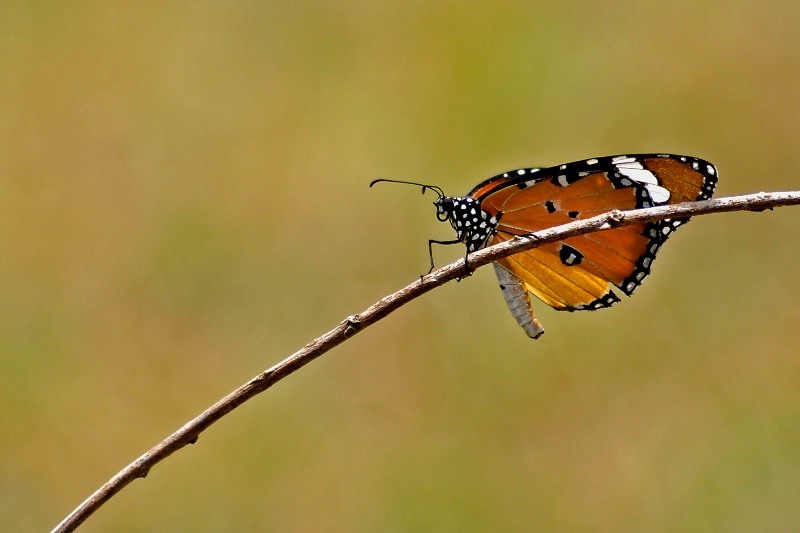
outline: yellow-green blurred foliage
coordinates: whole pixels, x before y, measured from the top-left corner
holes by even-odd
[[[753,2],[517,1],[347,2],[0,2],[0,531],[41,531],[51,527],[116,471],[235,387],[427,269],[427,238],[452,238],[452,230],[435,220],[431,195],[400,186],[366,187],[376,177],[432,182],[457,195],[498,171],[619,153],[662,151],[706,157],[720,167],[719,196],[800,187],[800,4],[795,0]],[[506,310],[491,269],[426,295],[247,404],[113,499],[85,524],[84,531],[800,531],[800,209],[699,217],[672,239],[636,297],[604,312],[564,314],[536,306],[548,332],[535,343],[526,338]],[[436,250],[439,265],[462,254],[456,247]]]

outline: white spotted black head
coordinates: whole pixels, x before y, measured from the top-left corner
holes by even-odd
[[[434,203],[437,209],[437,218],[441,221],[449,221],[456,232],[458,240],[465,244],[469,252],[475,251],[485,246],[492,235],[496,232],[498,220],[495,216],[491,215],[482,209],[479,201],[470,196],[453,198],[442,195]]]

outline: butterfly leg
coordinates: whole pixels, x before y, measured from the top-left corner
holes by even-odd
[[[456,279],[459,282],[463,279],[470,276],[472,272],[471,272],[469,268],[468,263],[469,248],[468,247],[465,251],[464,262],[464,274],[460,277]]]
[[[428,247],[429,245],[430,269],[426,274],[430,274],[435,267],[433,256],[432,247],[433,244],[445,245],[449,245],[456,244],[460,243],[461,241],[457,239],[446,241],[433,240],[429,240]]]

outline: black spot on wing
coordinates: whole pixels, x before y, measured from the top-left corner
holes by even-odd
[[[573,247],[565,244],[561,244],[559,251],[559,255],[562,263],[567,266],[573,266],[581,263],[584,257],[582,253]]]

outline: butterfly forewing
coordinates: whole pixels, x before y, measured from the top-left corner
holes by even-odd
[[[659,178],[661,185],[672,193],[671,197],[668,203],[672,204],[689,201],[704,200],[710,199],[713,194],[717,177],[717,171],[714,165],[700,159],[681,156],[653,157],[642,157],[642,163],[645,169],[649,170]]]
[[[496,232],[486,244],[495,244],[519,235],[531,233],[580,219],[592,217],[616,209],[622,210],[707,199],[713,194],[717,173],[715,167],[706,161],[686,156],[660,155],[621,155],[586,160],[545,169],[523,169],[496,176],[477,185],[468,195],[480,201],[482,209],[499,220]],[[661,245],[685,219],[661,221],[627,226],[584,235],[545,245],[498,261],[508,274],[504,279],[515,279],[527,290],[557,310],[599,309],[620,301],[608,285],[613,284],[630,296],[650,272],[650,268]]]
[[[592,268],[596,274],[604,280],[610,282],[619,287],[626,279],[634,268],[638,259],[646,250],[649,240],[642,235],[610,230],[599,241],[590,234],[567,239],[562,242],[579,251],[583,256],[581,266],[585,268]],[[619,243],[611,246],[601,243],[602,239],[609,243],[615,240]],[[629,236],[638,241],[633,243]]]

